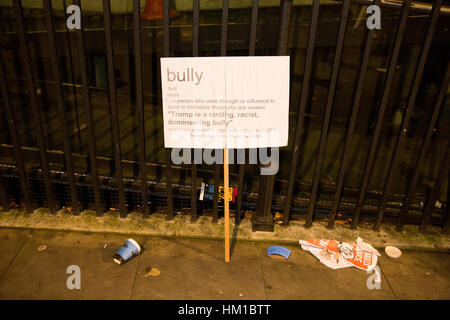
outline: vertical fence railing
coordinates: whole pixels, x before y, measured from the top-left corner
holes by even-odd
[[[411,114],[414,108],[414,105],[417,95],[422,77],[423,72],[428,55],[435,29],[439,16],[442,0],[437,0],[434,4],[428,29],[425,37],[425,41],[420,56],[418,65],[414,77],[413,83],[408,100],[406,109],[404,113],[400,131],[396,141],[393,154],[390,161],[388,172],[385,182],[383,194],[382,198],[378,207],[377,219],[374,228],[378,230],[384,214],[387,200],[392,184],[393,174],[397,167],[401,153],[402,153],[406,136],[408,130],[408,126]],[[404,211],[401,211],[397,223],[397,231],[401,231],[404,223]]]
[[[395,8],[401,7],[400,17],[382,89],[378,112],[351,224],[352,229],[357,228],[372,173],[390,94],[392,87],[409,14],[415,5],[409,0],[405,0]],[[436,0],[432,6],[427,30],[410,89],[407,105],[389,164],[387,175],[373,227],[377,231],[382,223],[393,180],[403,151],[410,118],[413,110],[442,6],[442,0]],[[78,197],[76,177],[64,97],[61,60],[58,54],[58,44],[51,0],[42,0],[45,18],[57,108],[64,153],[64,160],[69,189],[72,211],[76,215],[82,210]],[[45,189],[46,202],[52,213],[57,210],[52,184],[39,100],[37,94],[21,1],[13,1],[26,87],[33,116]],[[338,79],[351,0],[343,0],[339,27],[326,102],[323,115],[305,227],[312,225],[318,193]],[[313,0],[311,18],[308,35],[304,69],[291,157],[286,199],[284,205],[283,225],[289,223],[306,110],[309,100],[315,43],[318,26],[320,0]],[[140,189],[144,217],[148,217],[150,212],[147,176],[141,26],[139,0],[133,0],[133,31],[136,105],[138,113],[138,137],[140,177]],[[114,57],[110,1],[103,0],[103,12],[106,46],[108,89],[110,105],[114,151],[114,172],[117,183],[120,217],[126,217],[127,209],[124,186],[119,124],[119,111],[114,73]],[[376,30],[368,30],[343,150],[340,160],[336,188],[328,220],[328,227],[333,227],[341,201],[360,104],[374,38]],[[91,182],[97,215],[102,215],[103,210],[97,159],[89,80],[88,52],[82,23],[82,28],[76,31],[84,110],[86,118]],[[417,156],[411,165],[414,171],[405,191],[397,223],[397,231],[401,231],[407,219],[413,196],[425,166],[425,162],[447,92],[450,81],[450,62],[449,62],[434,104],[431,116]],[[20,142],[13,103],[9,93],[7,75],[0,52],[0,90],[13,150],[25,207],[31,213],[34,203],[24,161],[24,154]],[[421,219],[419,230],[423,233],[431,221],[434,208],[448,174],[450,164],[449,145],[447,140],[447,151],[441,163]],[[271,215],[273,186],[275,182],[275,176],[261,177],[256,218],[265,219]],[[283,0],[280,4],[280,24],[276,54],[285,56],[287,52],[292,0]],[[166,216],[170,220],[174,215],[174,200],[172,184],[171,148],[165,148],[165,177],[167,197]],[[163,57],[170,57],[170,1],[163,1]],[[192,56],[199,57],[199,24],[200,0],[193,0]],[[252,5],[248,55],[255,56],[259,0],[253,0]],[[225,56],[227,51],[229,0],[223,0],[220,41],[220,56]],[[197,168],[195,160],[195,149],[191,149],[194,160],[191,166],[191,221],[197,220]],[[238,164],[238,189],[236,211],[236,223],[240,220],[242,213],[242,198],[244,183],[245,165]],[[216,163],[214,170],[213,222],[218,222],[219,189],[221,165]],[[0,203],[5,209],[9,206],[3,178],[0,175]],[[446,217],[442,232],[450,232],[450,217]],[[381,5],[381,0],[374,0],[374,4]],[[73,3],[81,7],[80,0]]]
[[[51,177],[43,128],[41,118],[40,108],[38,104],[36,88],[32,72],[31,59],[25,32],[25,24],[21,0],[13,1],[18,35],[22,54],[22,60],[29,97],[34,120],[37,139],[39,150],[41,166],[43,173],[45,190],[47,201],[47,205],[52,213],[56,212],[56,205],[52,188]]]
[[[166,219],[172,219],[174,215],[173,204],[172,176],[171,148],[166,148],[165,151],[166,181],[167,207]],[[170,12],[170,1],[164,1],[163,4],[163,57],[170,57]]]
[[[365,81],[367,68],[374,38],[375,29],[370,29],[367,33],[365,46],[362,60],[359,72],[358,81],[353,99],[353,103],[349,123],[347,130],[344,146],[340,161],[335,193],[329,218],[328,228],[334,228],[336,217],[340,202],[345,175],[348,167],[348,162],[350,158],[351,147],[354,131],[356,126],[361,99]]]
[[[434,182],[433,187],[427,202],[422,219],[420,223],[419,232],[425,232],[428,224],[429,224],[436,201],[439,195],[442,190],[443,183],[448,177],[450,165],[450,138],[447,141],[447,148],[445,156],[441,163],[439,168],[437,177]],[[448,207],[446,220],[443,226],[443,232],[448,233],[450,228],[450,223],[448,213]]]
[[[139,157],[141,176],[141,182],[142,204],[143,215],[146,219],[149,215],[149,203],[147,182],[147,178],[145,136],[145,129],[144,106],[142,67],[141,29],[140,14],[140,0],[133,0],[134,39],[134,51],[135,73],[136,99],[136,104],[138,112],[138,129],[139,151]]]
[[[229,4],[228,0],[222,0],[222,8],[221,29],[220,52],[220,56],[226,56],[227,50],[228,21],[228,16]],[[219,200],[219,189],[221,169],[221,164],[214,164],[214,179],[213,210],[213,222],[217,222],[219,218],[218,206]],[[217,160],[220,150],[215,148],[215,156]]]
[[[273,222],[272,207],[273,193],[275,181],[275,174],[270,175],[260,175],[257,208],[256,214],[253,219],[253,231],[273,231]],[[292,0],[283,0],[280,4],[280,21],[278,33],[278,40],[276,50],[276,55],[283,56],[288,54],[288,38],[290,25],[292,6]],[[260,164],[261,169],[273,165],[271,162],[266,164]],[[273,158],[271,161],[275,161]]]
[[[191,221],[195,221],[197,218],[197,166],[195,162],[195,149],[192,149],[191,162],[193,158],[194,160],[191,165],[191,189],[192,187],[191,194]],[[192,52],[193,57],[197,57],[199,54],[199,0],[193,0],[193,27],[192,34],[193,32],[192,41],[192,48],[193,54]]]
[[[76,183],[73,165],[73,160],[70,135],[69,137],[66,109],[62,88],[62,74],[60,60],[57,54],[58,50],[56,42],[56,38],[52,11],[51,0],[43,0],[49,43],[49,49],[56,89],[56,100],[58,109],[59,123],[63,141],[63,145],[66,168],[68,178],[72,210],[73,214],[79,214],[81,210],[78,198]]]
[[[343,49],[347,23],[350,4],[350,0],[345,0],[343,3],[342,11],[335,52],[330,82],[328,92],[327,101],[323,118],[316,163],[314,171],[313,183],[310,198],[310,202],[305,226],[309,227],[312,225],[312,221],[321,174],[322,166],[324,159],[329,126],[336,88]]]
[[[19,138],[16,127],[16,122],[14,114],[14,109],[12,105],[8,90],[5,69],[3,65],[3,54],[0,52],[0,82],[3,104],[6,114],[10,136],[14,147],[14,156],[19,174],[20,183],[24,198],[25,205],[27,212],[32,212],[33,208],[32,202],[32,198],[28,180],[26,173],[23,159],[23,155],[20,144]],[[1,179],[0,193],[2,193],[1,200],[3,208],[8,208],[7,198],[3,183],[3,179]]]
[[[106,0],[103,0],[103,12],[104,20],[105,36],[107,59],[107,66],[108,86],[112,123],[112,127],[114,151],[114,158],[115,172],[118,189],[119,206],[120,214],[123,218],[127,216],[127,211],[125,201],[125,195],[123,181],[123,176],[121,160],[121,147],[120,140],[119,119],[114,72],[114,59],[113,48],[110,1]]]
[[[5,186],[2,175],[0,173],[0,204],[2,207],[3,211],[8,211],[9,209],[9,205],[8,196],[6,191]]]
[[[82,129],[80,126],[79,108],[79,104],[77,98],[76,90],[76,86],[72,85],[71,88],[71,92],[74,99],[74,119],[76,127],[76,136],[73,137],[73,141],[78,142],[78,147],[76,151],[81,153],[83,152],[81,135]],[[70,80],[75,84],[74,67],[73,56],[73,52],[74,48],[72,46],[70,39],[70,30],[66,29],[64,32],[65,38],[64,42],[69,52],[68,57],[68,62],[70,69]],[[64,18],[66,22],[70,15],[64,10]],[[66,0],[63,0],[62,3],[64,7],[68,6]],[[81,13],[81,5],[80,8],[80,15]],[[82,19],[81,15],[79,19]]]
[[[422,171],[424,166],[425,160],[432,136],[436,129],[437,120],[442,108],[444,97],[447,92],[450,81],[450,62],[449,60],[442,85],[439,92],[433,111],[428,127],[427,131],[421,146],[419,156],[414,169],[412,178],[409,183],[405,194],[402,201],[402,207],[399,215],[406,218],[408,214],[411,198],[419,180]],[[426,218],[429,213],[426,209],[422,220],[420,230],[423,231],[424,229]],[[441,175],[445,176],[446,172],[439,171],[438,175]]]
[[[251,24],[249,40],[249,47],[248,56],[255,56],[256,46],[256,37],[258,17],[259,5],[259,0],[253,0],[252,7]],[[242,217],[242,200],[244,184],[245,170],[245,164],[239,163],[238,166],[238,183],[237,198],[235,218],[235,223],[238,224]],[[247,151],[247,149],[244,149],[245,154]]]
[[[378,114],[374,131],[370,145],[369,152],[366,160],[366,164],[358,198],[353,214],[351,229],[355,229],[357,227],[359,220],[371,173],[375,159],[378,142],[380,135],[385,112],[387,105],[392,84],[395,71],[396,71],[398,57],[404,35],[409,9],[409,1],[405,1],[402,11],[400,20],[394,42],[393,50],[390,59],[386,78],[385,79],[381,102],[378,110]]]
[[[447,234],[449,234],[450,232],[450,209],[447,204],[446,213],[446,214],[443,226],[442,227],[442,233]],[[449,179],[449,173],[447,169],[447,179]],[[424,232],[426,231],[424,227],[423,230],[419,230],[422,232]],[[425,222],[424,223],[425,225]]]
[[[312,12],[308,38],[304,70],[299,106],[297,114],[297,119],[291,157],[286,200],[285,201],[283,219],[283,224],[286,225],[289,223],[292,199],[295,180],[299,158],[300,145],[303,127],[305,112],[308,100],[311,74],[315,40],[317,31],[320,0],[313,0],[312,7]]]
[[[81,81],[83,88],[83,98],[84,112],[86,117],[86,121],[88,137],[88,147],[89,153],[90,175],[91,175],[94,199],[97,216],[103,216],[103,208],[101,201],[100,184],[98,174],[96,152],[96,142],[94,125],[92,113],[91,96],[89,77],[89,69],[84,27],[82,22],[80,28],[76,31],[77,35],[77,42]],[[81,12],[81,0],[77,0],[73,3],[79,6]]]
[[[450,234],[450,208],[448,204],[447,203],[445,218],[444,217],[444,222],[442,228],[442,233],[446,234]],[[447,178],[447,186],[450,182],[450,168],[447,167],[446,180]],[[447,200],[449,197],[450,192],[448,189],[447,192]],[[449,153],[450,146],[447,146],[447,153]],[[450,162],[450,159],[447,158],[447,166]],[[424,230],[421,232],[425,232],[425,228]],[[447,142],[448,143],[450,140],[447,141]]]

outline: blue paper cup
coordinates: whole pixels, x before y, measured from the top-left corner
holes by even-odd
[[[140,245],[134,240],[130,238],[125,243],[115,254],[113,257],[114,262],[118,264],[123,264],[134,256],[139,254],[141,250]]]

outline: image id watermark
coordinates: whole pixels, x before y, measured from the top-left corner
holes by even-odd
[[[68,30],[80,30],[81,28],[81,8],[77,5],[71,5],[67,7],[66,12],[66,13],[71,15],[67,17],[66,25]]]
[[[381,29],[381,10],[379,6],[377,5],[371,5],[367,7],[366,12],[366,13],[371,15],[367,18],[366,25],[369,30],[376,29]]]
[[[367,270],[367,274],[372,274],[367,278],[366,285],[369,290],[377,289],[381,289],[381,271],[377,264],[375,267],[370,270]]]
[[[67,267],[66,272],[68,274],[72,274],[67,278],[66,285],[69,290],[71,290],[75,289],[80,290],[81,288],[81,270],[79,266],[75,265],[71,265]]]
[[[206,130],[199,125],[192,131],[175,130],[170,132],[176,140],[183,141],[183,144],[190,145],[197,145],[196,140],[202,139],[201,144],[199,141],[198,145],[205,145],[205,139],[208,139],[207,144],[213,145],[230,144],[234,146],[243,146],[236,148],[227,148],[228,152],[228,164],[260,164],[260,175],[274,175],[278,172],[279,166],[279,147],[270,147],[275,144],[279,139],[279,130],[275,129],[271,130],[262,130],[258,132],[249,132],[249,130],[233,130],[233,132],[227,132],[227,130]],[[204,164],[211,165],[224,163],[223,149],[219,148],[210,149],[192,148],[173,148],[171,151],[171,160],[174,165],[188,164],[192,164],[192,157],[194,164]],[[247,146],[254,146],[256,145],[265,145],[269,147],[252,148]],[[246,148],[248,151],[248,158],[247,155]]]

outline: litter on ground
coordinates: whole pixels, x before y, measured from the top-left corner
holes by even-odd
[[[272,246],[268,248],[268,255],[273,258],[280,259],[288,259],[291,253],[291,251],[283,247],[279,246]]]
[[[144,274],[145,277],[150,276],[151,276],[155,277],[160,275],[161,273],[161,272],[158,268],[150,267],[152,268],[147,268],[146,270],[146,274]]]
[[[141,251],[141,248],[139,244],[133,239],[129,238],[130,239],[127,239],[124,245],[114,254],[113,259],[115,263],[119,264],[119,265],[124,263],[133,257],[138,255]]]
[[[354,266],[355,267],[367,271],[372,270],[377,264],[378,256],[380,256],[379,252],[369,244],[365,242],[359,236],[355,243],[339,242],[335,240],[316,239],[310,240],[298,240],[303,250],[309,251],[324,264],[332,269],[336,269]]]
[[[279,212],[275,212],[275,214],[273,220],[276,221],[281,220],[283,218],[283,214],[282,214]]]
[[[385,252],[389,257],[394,258],[398,258],[400,257],[402,253],[400,249],[396,247],[392,246],[388,246],[386,247],[385,248]]]

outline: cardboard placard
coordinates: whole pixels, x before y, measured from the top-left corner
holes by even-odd
[[[289,87],[289,56],[260,56],[258,57],[206,57],[184,58],[161,58],[161,72],[163,103],[164,138],[165,148],[201,148],[216,149],[278,147],[286,146],[288,141]]]

